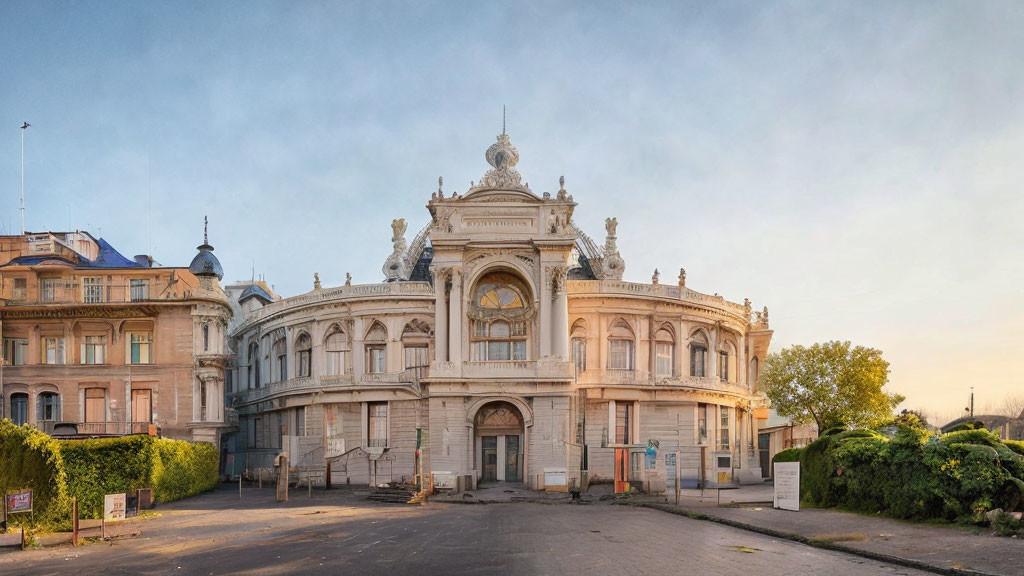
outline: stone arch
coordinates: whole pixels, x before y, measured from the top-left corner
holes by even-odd
[[[479,398],[475,400],[467,406],[467,412],[466,425],[471,428],[474,427],[477,414],[481,408],[487,404],[495,402],[505,402],[513,405],[518,409],[523,419],[523,424],[524,428],[529,428],[533,426],[533,412],[528,403],[521,398],[513,396],[488,396]]]
[[[527,268],[518,258],[505,255],[491,255],[481,258],[470,274],[465,278],[467,290],[465,295],[468,300],[474,293],[481,279],[488,274],[504,272],[514,275],[522,282],[529,292],[526,296],[530,302],[530,306],[539,301],[540,293],[534,279],[533,267]]]

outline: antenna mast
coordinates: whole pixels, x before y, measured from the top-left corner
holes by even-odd
[[[32,125],[24,121],[21,127],[21,198],[20,196],[21,204],[20,210],[21,212],[21,225],[22,235],[25,235],[25,208],[24,185],[24,138],[26,129]]]

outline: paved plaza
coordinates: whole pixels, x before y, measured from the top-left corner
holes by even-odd
[[[368,502],[362,493],[339,490],[316,493],[311,501],[304,493],[294,494],[288,505],[274,502],[272,489],[247,489],[241,501],[236,491],[222,490],[159,508],[160,517],[143,521],[143,536],[83,546],[0,553],[0,574],[389,574],[588,574],[749,574],[753,564],[759,576],[794,574],[924,574],[917,571],[649,509],[598,503],[583,505],[528,503],[473,505],[434,502],[424,506],[385,505]]]

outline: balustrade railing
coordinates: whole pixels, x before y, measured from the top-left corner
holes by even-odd
[[[257,388],[242,390],[231,395],[231,404],[236,405],[259,400],[280,394],[298,391],[317,390],[326,388],[349,387],[357,384],[356,380],[352,374],[339,375],[300,377],[269,383]],[[418,381],[417,372],[422,372],[425,368],[415,368],[392,373],[368,373],[361,376],[358,381],[359,385],[391,384],[411,384]]]

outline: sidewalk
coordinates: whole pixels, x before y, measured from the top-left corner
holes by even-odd
[[[706,490],[703,497],[695,490],[685,490],[679,507],[674,506],[674,495],[632,497],[625,502],[721,523],[779,537],[945,574],[972,574],[1017,575],[1024,574],[1024,539],[990,536],[987,529],[972,530],[953,526],[922,525],[881,517],[863,515],[829,509],[804,508],[798,512],[772,509],[772,486],[768,484],[721,491],[722,506],[718,506],[716,490]]]

